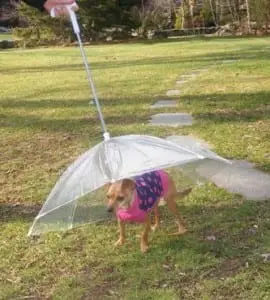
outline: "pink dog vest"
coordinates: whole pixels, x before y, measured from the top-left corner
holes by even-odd
[[[168,174],[161,170],[143,174],[134,178],[135,184],[134,198],[129,209],[118,209],[117,213],[117,217],[122,221],[127,222],[136,222],[140,223],[145,221],[148,212],[153,208],[155,204],[158,204],[159,200],[167,193],[168,187]]]

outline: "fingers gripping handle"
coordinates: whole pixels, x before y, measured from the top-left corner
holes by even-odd
[[[72,8],[77,5],[71,4],[73,5],[66,5],[65,8],[67,9],[73,28],[73,30],[75,34],[79,34],[80,33],[80,29],[78,24],[76,15]],[[52,8],[51,12],[50,13],[51,17],[56,17],[55,8]]]

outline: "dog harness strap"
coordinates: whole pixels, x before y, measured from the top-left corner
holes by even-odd
[[[163,194],[163,189],[161,177],[158,171],[153,171],[155,172],[151,172],[135,177],[136,189],[137,194],[139,198],[139,208],[142,210],[147,212],[152,209],[156,202]]]

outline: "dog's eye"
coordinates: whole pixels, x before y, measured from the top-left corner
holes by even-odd
[[[118,196],[117,199],[117,201],[123,201],[124,199],[124,197],[122,196]]]

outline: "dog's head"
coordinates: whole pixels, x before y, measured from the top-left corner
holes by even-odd
[[[130,207],[131,202],[133,198],[133,194],[135,187],[135,182],[129,179],[125,179],[120,181],[110,184],[106,195],[107,199],[107,208],[108,212],[117,211],[118,208],[122,208],[126,209]]]

